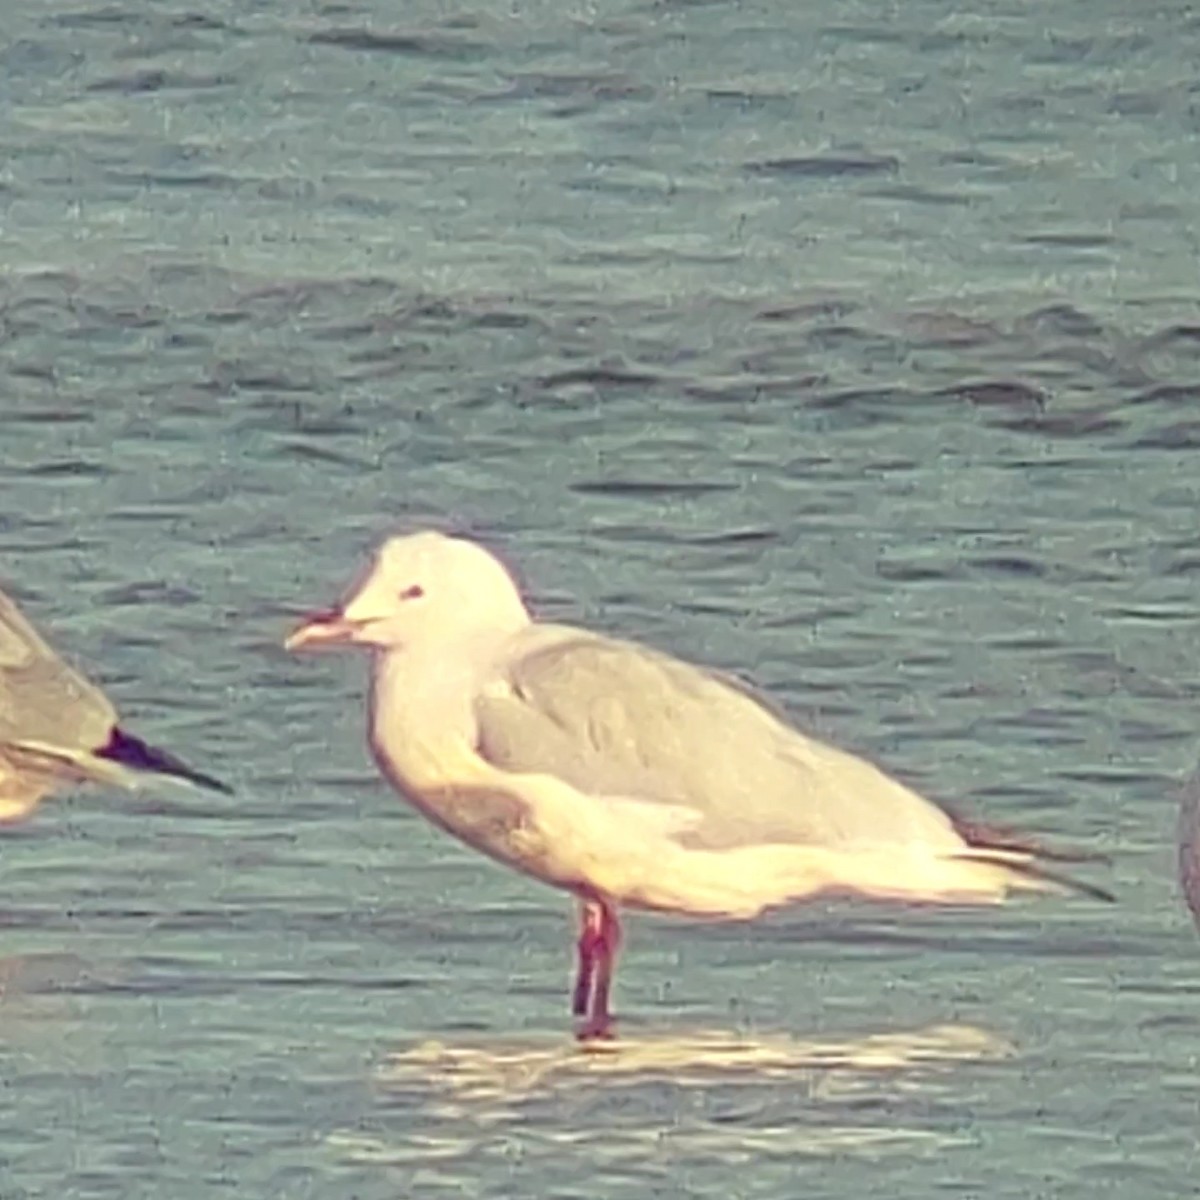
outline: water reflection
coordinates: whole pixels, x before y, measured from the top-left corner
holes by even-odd
[[[802,1077],[816,1094],[833,1095],[868,1084],[872,1074],[965,1061],[994,1060],[1011,1054],[1012,1046],[992,1033],[967,1025],[937,1025],[910,1032],[868,1034],[861,1037],[799,1038],[784,1034],[752,1036],[717,1030],[627,1037],[611,1042],[583,1046],[554,1037],[543,1040],[492,1039],[456,1044],[431,1040],[393,1055],[380,1073],[379,1086],[409,1088],[419,1083],[463,1104],[486,1104],[544,1095],[583,1084],[635,1084],[655,1077],[685,1087],[785,1079],[793,1085]]]
[[[391,1054],[374,1080],[381,1104],[405,1115],[392,1136],[360,1128],[332,1133],[326,1145],[345,1161],[395,1168],[445,1166],[489,1151],[520,1128],[522,1137],[546,1150],[590,1139],[589,1111],[621,1094],[620,1108],[638,1112],[635,1122],[607,1120],[602,1147],[590,1146],[589,1154],[629,1166],[649,1156],[714,1156],[854,1154],[871,1158],[902,1150],[908,1155],[968,1144],[972,1137],[954,1122],[932,1119],[930,1105],[954,1067],[1009,1058],[1014,1047],[996,1034],[968,1025],[943,1024],[910,1031],[808,1038],[703,1030],[630,1037],[584,1048],[560,1038],[482,1038],[467,1042],[426,1041]],[[662,1102],[663,1089],[692,1090],[695,1101]],[[415,1108],[426,1120],[412,1123]]]
[[[88,1025],[78,995],[82,991],[119,982],[120,969],[112,963],[99,963],[71,953],[43,951],[0,956],[0,1057],[7,1061],[10,1081],[15,1054],[25,1069],[60,1069],[70,1071],[93,1071],[105,1060],[105,1032]]]

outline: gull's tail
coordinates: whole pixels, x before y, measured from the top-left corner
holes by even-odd
[[[966,851],[953,856],[957,859],[991,865],[1001,871],[1005,882],[1014,889],[1083,894],[1107,902],[1115,902],[1116,896],[1107,890],[1045,866],[1046,862],[1063,863],[1080,863],[1092,861],[1107,861],[1105,855],[1073,849],[1051,847],[1029,836],[998,827],[952,818],[955,829],[967,844]]]

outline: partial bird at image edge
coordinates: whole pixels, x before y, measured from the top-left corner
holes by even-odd
[[[168,779],[227,794],[232,790],[219,779],[191,767],[172,754],[152,746],[123,728],[114,705],[99,688],[68,665],[43,639],[8,595],[0,590],[0,822],[11,822],[27,816],[47,795],[70,783],[92,782],[135,791],[157,780]]]

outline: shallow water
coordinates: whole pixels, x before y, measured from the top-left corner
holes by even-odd
[[[1176,790],[1196,761],[1200,293],[1195,276],[1194,17],[1075,2],[1038,15],[1023,4],[838,5],[651,3],[133,5],[43,0],[6,9],[0,133],[0,576],[61,646],[102,680],[139,733],[229,778],[236,797],[71,795],[3,835],[0,1194],[98,1196],[772,1196],[1181,1196],[1195,1177],[1196,933],[1173,882]],[[751,672],[811,727],[961,809],[1113,856],[1092,875],[1120,892],[1120,906],[1051,899],[980,912],[812,905],[742,928],[635,918],[619,981],[624,1043],[596,1057],[567,1041],[568,910],[561,897],[488,865],[419,822],[377,780],[361,741],[361,663],[289,659],[278,645],[296,610],[331,600],[374,536],[427,523],[482,535],[517,565],[540,613],[628,633],[690,657]]]

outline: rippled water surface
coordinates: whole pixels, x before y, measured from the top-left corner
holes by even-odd
[[[5,903],[0,915],[0,1195],[7,1197],[847,1197],[1153,1197],[1190,1194],[1196,1174],[1200,970],[1195,933],[1174,885],[1177,789],[1197,758],[1200,386],[1196,76],[1200,29],[1191,9],[1111,3],[839,4],[650,2],[145,3],[27,0],[6,7],[0,58],[0,576],[59,645],[103,682],[138,732],[229,778],[236,797],[71,794],[0,835]],[[362,740],[362,663],[289,659],[278,644],[298,609],[331,600],[374,537],[428,523],[480,535],[518,566],[538,612],[632,635],[757,678],[818,734],[874,757],[933,798],[1112,857],[1093,873],[1121,902],[1045,899],[982,912],[814,904],[743,928],[635,918],[619,984],[623,1041],[587,1054],[568,1041],[569,908],[562,897],[482,861],[417,820],[376,778]]]

